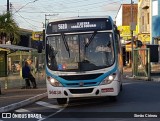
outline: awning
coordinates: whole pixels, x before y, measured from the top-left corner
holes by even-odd
[[[0,48],[0,51],[8,51],[10,50],[6,49]]]
[[[26,47],[22,46],[13,45],[5,44],[0,44],[0,49],[13,50],[18,50],[23,51],[32,50],[33,48]]]

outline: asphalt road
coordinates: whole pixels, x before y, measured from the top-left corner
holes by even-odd
[[[118,97],[116,102],[112,102],[107,98],[103,98],[81,99],[75,99],[70,100],[70,103],[66,105],[58,105],[55,99],[50,99],[44,98],[44,99],[27,106],[20,109],[18,109],[12,112],[13,113],[23,114],[27,113],[32,114],[39,114],[40,116],[41,117],[36,117],[31,118],[36,121],[36,120],[43,121],[53,120],[56,121],[90,121],[102,121],[100,120],[109,121],[130,121],[134,120],[145,121],[156,121],[160,120],[160,83],[159,82],[137,81],[126,81],[123,85],[123,91]],[[156,116],[159,117],[159,118],[156,118]]]

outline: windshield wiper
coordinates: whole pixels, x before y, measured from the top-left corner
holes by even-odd
[[[61,34],[62,38],[62,39],[64,43],[65,47],[68,52],[70,58],[70,52],[68,44],[63,33]]]
[[[88,43],[86,45],[85,43],[85,48],[89,46],[93,39],[97,33],[97,31],[95,31],[90,38]]]
[[[85,44],[84,49],[84,57],[86,57],[86,49],[90,44],[94,38],[97,33],[97,31],[94,31],[94,32],[89,39],[88,43]],[[85,59],[84,61],[86,61]]]

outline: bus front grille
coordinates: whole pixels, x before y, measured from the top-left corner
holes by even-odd
[[[69,89],[69,91],[73,94],[79,94],[88,93],[92,93],[93,89],[94,88],[89,88],[87,89]]]
[[[86,82],[82,85],[85,86],[93,86],[97,84],[97,82]],[[68,86],[80,86],[80,83],[67,83],[69,84],[65,84]]]
[[[86,80],[95,79],[102,75],[102,73],[98,73],[100,74],[93,74],[79,75],[74,75],[60,76],[60,77],[68,81],[77,80]]]

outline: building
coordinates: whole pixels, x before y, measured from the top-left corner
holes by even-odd
[[[147,44],[150,43],[150,33],[151,23],[150,25],[151,21],[150,23],[151,20],[150,7],[151,9],[150,4],[150,0],[139,0],[138,3],[138,39],[142,41],[143,44]]]
[[[131,4],[122,4],[119,9],[116,17],[116,26],[117,24],[119,31],[120,29],[120,33],[122,40],[126,40],[124,41],[131,39],[131,33],[130,29],[131,21]],[[138,32],[137,34],[137,26],[136,28],[137,23],[137,19],[138,5],[136,4],[132,4],[132,22],[134,23],[135,27],[135,31],[133,31],[133,36],[137,36]]]
[[[119,9],[116,17],[116,24],[120,32],[121,42],[123,46],[123,61],[124,65],[131,65],[131,38],[132,34],[131,36],[131,30],[130,25],[131,27],[131,22],[132,20],[132,25],[133,25],[135,26],[131,28],[135,31],[133,31],[133,36],[136,37],[138,35],[137,20],[138,4],[132,4],[132,15],[131,12],[131,4],[122,4]],[[135,42],[133,46],[134,48],[135,46]]]
[[[0,77],[4,77],[8,75],[9,71],[7,70],[11,70],[12,66],[11,66],[13,62],[12,63],[11,58],[8,58],[8,54],[9,55],[14,52],[18,50],[23,51],[28,51],[32,49],[30,48],[25,48],[27,47],[31,47],[31,39],[32,31],[30,30],[28,30],[20,28],[19,32],[20,34],[20,39],[19,43],[15,43],[18,45],[12,45],[11,43],[13,39],[11,37],[10,40],[11,40],[10,43],[6,42],[8,40],[4,39],[1,39],[0,42]],[[18,65],[20,61],[18,59]],[[17,59],[16,56],[15,58]]]
[[[151,2],[150,1],[151,9],[151,14],[152,12],[151,17],[151,42],[149,43],[154,44],[159,44],[160,46],[160,0],[150,0]]]
[[[20,28],[20,42],[17,44],[20,46],[29,47],[33,47],[31,46],[31,42],[32,32],[34,31],[31,30]]]
[[[27,47],[31,47],[31,41],[30,43],[33,30],[32,32],[32,30],[22,29],[24,28],[19,28],[19,32],[20,38],[19,42],[15,43],[15,45],[17,45]],[[12,44],[13,40],[13,37],[10,37],[10,41],[6,41],[8,40],[4,37],[5,38],[0,38],[0,44]],[[4,34],[5,36],[5,33]]]
[[[44,31],[33,31],[32,34],[32,39],[31,44],[32,46],[30,47],[34,48],[38,48],[38,47],[40,43],[43,44],[44,40],[43,35],[44,37],[43,32]]]

